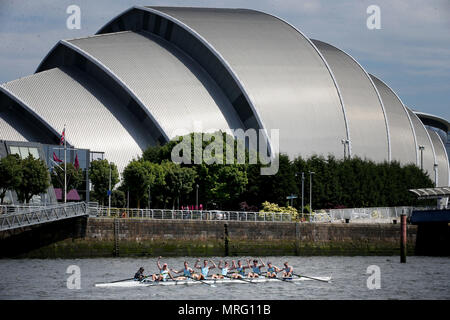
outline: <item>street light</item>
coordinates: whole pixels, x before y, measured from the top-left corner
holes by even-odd
[[[438,185],[438,165],[436,162],[434,165],[435,181],[435,187],[439,186]]]
[[[151,186],[149,183],[149,189],[148,204],[148,208],[151,209]]]
[[[199,186],[200,185],[196,184],[196,206],[195,210],[198,210],[198,192]]]
[[[344,148],[344,161],[347,157],[347,147],[349,143],[349,140],[347,139],[342,139],[341,142],[343,144]]]
[[[310,177],[310,211],[312,214],[312,175],[316,173],[315,172],[309,171]]]
[[[302,220],[303,218],[304,202],[304,172],[301,172],[302,182],[302,197],[301,208]],[[295,176],[298,176],[298,173],[296,173]]]
[[[111,161],[109,164],[109,182],[108,199],[108,215],[110,215],[111,203],[111,196],[112,192],[111,187],[111,182],[112,168],[111,168],[113,163]]]
[[[423,150],[426,148],[422,145],[420,145],[419,148],[421,155],[421,170],[423,170]]]

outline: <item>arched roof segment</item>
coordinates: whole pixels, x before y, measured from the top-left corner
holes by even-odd
[[[309,156],[314,153],[323,154],[331,153],[336,155],[343,154],[341,139],[347,136],[345,122],[341,103],[336,88],[323,60],[308,40],[290,26],[275,17],[257,11],[241,9],[181,8],[158,7],[154,9],[181,21],[202,36],[224,59],[238,76],[244,88],[256,109],[266,130],[280,129],[280,149],[292,156],[300,155]]]
[[[406,109],[401,101],[392,89],[379,79],[372,75],[370,75],[382,99],[388,121],[390,135],[391,149],[391,161],[398,161],[402,164],[408,164],[412,163],[417,165],[418,163],[417,143],[413,125]]]
[[[407,107],[406,108],[409,114],[414,127],[414,129],[417,139],[417,143],[419,158],[418,167],[421,167],[421,163],[422,161],[421,156],[421,152],[420,147],[423,146],[424,148],[422,152],[423,154],[423,170],[426,171],[430,178],[434,181],[434,164],[436,160],[435,154],[431,139],[425,127],[418,117]]]
[[[134,7],[117,16],[99,30],[98,34],[101,34],[129,30],[139,31],[143,30],[166,40],[174,45],[195,61],[203,68],[216,83],[231,103],[242,124],[242,129],[263,129],[264,127],[247,93],[243,88],[241,82],[238,77],[231,69],[229,65],[217,51],[200,35],[185,24],[166,14],[150,8],[144,7]]]
[[[152,13],[146,20],[144,12],[140,19],[137,13],[131,19],[132,11],[118,17],[99,31],[112,32],[129,28],[145,28],[176,44],[197,61],[203,61],[202,65],[211,75],[211,70],[201,55],[213,52],[215,58],[219,59],[226,71],[238,85],[240,93],[235,100],[246,100],[251,109],[244,112],[255,123],[267,130],[280,129],[280,149],[292,156],[299,155],[308,156],[315,153],[343,155],[341,139],[347,137],[346,125],[339,95],[328,69],[317,50],[304,36],[278,18],[257,11],[238,9],[182,8],[153,7],[155,8],[135,8]],[[232,86],[232,81],[224,81],[212,76],[221,87]],[[193,49],[202,45],[206,46],[206,51],[197,51]],[[238,113],[240,108],[231,100]],[[185,37],[186,31],[192,38]]]
[[[119,168],[123,169],[131,157],[140,155],[142,149],[151,144],[148,140],[148,135],[136,125],[136,121],[120,103],[105,89],[84,73],[74,68],[63,67],[48,70],[20,79],[2,85],[12,94],[17,97],[32,110],[49,124],[56,132],[61,133],[66,123],[66,134],[67,142],[79,148],[86,148],[96,151],[105,151],[105,157],[110,160],[116,162]]]
[[[447,154],[445,148],[441,139],[437,133],[431,129],[427,129],[434,147],[434,149],[436,156],[436,163],[438,166],[437,168],[438,172],[437,177],[438,175],[437,187],[444,187],[450,185],[449,168],[449,162]]]
[[[341,50],[331,45],[321,41],[316,40],[312,40],[327,61],[334,74],[345,104],[346,113],[351,134],[352,155],[370,159],[378,162],[389,161],[389,140],[388,129],[383,105],[376,88],[371,79],[362,67],[351,57]],[[370,138],[370,144],[366,143],[369,136]]]
[[[171,44],[160,38],[145,32],[127,32],[100,35],[92,37],[70,40],[68,42],[101,63],[122,82],[137,98],[169,139],[179,135],[182,129],[186,132],[196,131],[197,126],[207,130],[217,129],[226,130],[230,128],[241,128],[242,124],[226,97],[206,72],[191,59]]]

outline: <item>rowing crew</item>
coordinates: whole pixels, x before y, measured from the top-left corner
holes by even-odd
[[[161,266],[160,261],[161,257],[159,257],[157,261],[157,266],[160,271],[152,275],[151,274],[152,281],[167,281],[169,278],[173,280],[185,280],[189,278],[196,280],[206,280],[208,277],[211,269],[218,268],[221,272],[211,275],[211,279],[221,279],[226,278],[241,279],[246,277],[253,278],[257,278],[263,275],[263,273],[261,269],[266,267],[263,261],[259,259],[260,264],[258,264],[258,260],[254,259],[252,264],[250,264],[250,260],[246,259],[247,265],[243,265],[241,260],[236,261],[232,260],[231,267],[229,262],[220,260],[217,266],[214,261],[205,259],[202,266],[199,265],[200,259],[197,259],[194,268],[200,270],[197,273],[190,267],[187,261],[184,261],[184,268],[179,271],[169,268],[167,263],[165,263]],[[282,278],[290,278],[293,274],[293,267],[288,265],[288,262],[284,262],[284,268],[279,268],[270,262],[267,262],[267,268],[266,276],[272,278],[276,278],[278,273],[282,272]],[[144,276],[144,269],[142,266],[135,275],[133,279],[141,281],[149,276]],[[171,272],[183,275],[174,277]],[[245,270],[249,269],[247,276]],[[210,261],[212,265],[208,265]]]

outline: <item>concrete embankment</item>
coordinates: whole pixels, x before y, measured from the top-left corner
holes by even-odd
[[[279,255],[399,255],[400,245],[400,224],[332,224],[247,222],[225,221],[158,220],[140,219],[80,218],[73,220],[60,221],[0,236],[0,257],[63,258],[149,256],[256,256]],[[408,254],[414,254],[417,230],[417,226],[408,226]]]

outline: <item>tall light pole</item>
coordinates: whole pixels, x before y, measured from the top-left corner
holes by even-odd
[[[198,210],[198,192],[199,186],[200,185],[196,184],[196,206],[195,210]]]
[[[438,165],[436,162],[434,165],[435,182],[435,187],[439,186],[438,185]]]
[[[344,148],[344,161],[347,157],[347,147],[349,143],[349,140],[347,139],[342,139],[341,142],[343,144]]]
[[[301,172],[302,182],[302,195],[301,206],[301,210],[302,218],[303,218],[304,202],[304,172]],[[295,176],[298,176],[298,173],[296,173]]]
[[[127,191],[127,212],[129,212],[129,188]]]
[[[423,150],[426,148],[422,145],[420,145],[419,148],[421,155],[421,169],[423,172]]]
[[[64,138],[64,201],[66,204],[67,200],[67,152],[66,135],[65,133],[66,125],[65,123],[64,126],[63,132]]]
[[[304,172],[302,172],[302,219],[303,221],[304,213],[304,180],[305,180],[304,176]]]
[[[316,173],[315,172],[309,171],[310,177],[310,211],[312,214],[312,175]]]
[[[112,192],[111,187],[111,171],[112,171],[111,169],[112,163],[109,163],[109,182],[108,199],[108,215],[110,215],[111,203],[111,196]]]
[[[149,183],[149,188],[148,193],[149,191],[148,196],[148,208],[151,209],[151,186]]]

